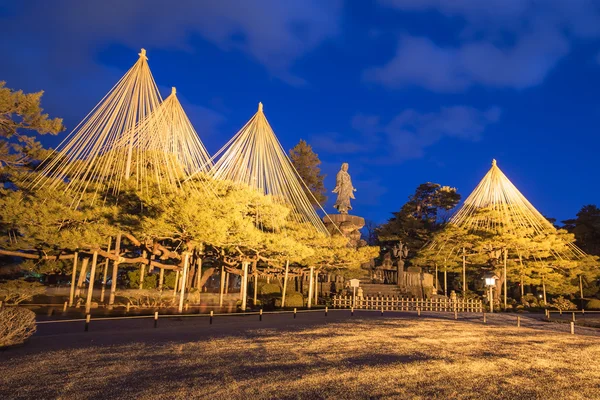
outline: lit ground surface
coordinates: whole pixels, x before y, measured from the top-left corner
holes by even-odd
[[[451,399],[457,398],[502,399],[600,399],[600,340],[595,329],[577,327],[578,335],[568,335],[569,324],[547,323],[527,318],[523,318],[523,327],[517,329],[514,315],[488,315],[488,323],[484,325],[480,315],[462,316],[457,322],[449,315],[387,313],[384,318],[377,313],[358,312],[351,319],[348,311],[336,311],[325,318],[323,313],[301,314],[294,320],[291,315],[265,315],[261,323],[256,316],[215,318],[214,324],[209,326],[207,318],[163,319],[155,330],[150,320],[92,322],[89,332],[84,333],[81,323],[67,323],[41,326],[39,333],[24,346],[0,352],[0,398],[74,399],[93,398],[202,398],[223,399],[302,398],[313,399],[374,398]]]

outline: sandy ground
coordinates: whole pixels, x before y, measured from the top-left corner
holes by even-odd
[[[517,328],[515,315],[488,315],[488,322],[484,325],[481,315],[461,315],[456,322],[450,314],[424,313],[419,319],[415,314],[386,312],[382,318],[378,312],[357,311],[353,318],[348,310],[325,313],[299,313],[295,320],[290,314],[265,315],[260,322],[257,315],[216,317],[212,326],[206,317],[163,318],[155,330],[151,319],[120,321],[92,321],[89,332],[83,332],[82,322],[40,325],[38,333],[23,346],[0,352],[0,399],[167,398],[219,398],[223,399],[270,398],[345,399],[368,398],[446,399],[450,398],[505,399],[587,399],[600,398],[600,338],[596,329],[577,327],[577,335],[569,335],[569,324],[549,323],[523,316],[521,328]]]

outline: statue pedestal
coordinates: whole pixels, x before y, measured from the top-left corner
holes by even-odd
[[[323,217],[324,224],[328,230],[332,235],[338,233],[338,230],[345,236],[350,239],[350,244],[353,248],[359,246],[361,239],[360,229],[366,224],[364,218],[346,214],[334,214]]]

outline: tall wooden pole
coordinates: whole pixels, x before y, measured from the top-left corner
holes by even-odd
[[[521,273],[520,271],[521,293],[521,297],[524,297],[524,283],[523,268],[524,268],[522,260],[522,255],[523,254],[519,253],[519,257],[520,269]]]
[[[112,305],[114,304],[116,292],[116,288],[118,276],[118,270],[119,262],[114,260],[113,265],[112,275],[111,288],[109,302],[109,309],[112,309]],[[116,238],[115,245],[115,254],[118,258],[120,255],[121,233],[119,233]]]
[[[583,299],[583,292],[582,279],[582,275],[579,275],[579,279],[580,293],[580,299]]]
[[[160,268],[159,277],[158,289],[162,292],[163,288],[164,280],[164,268]]]
[[[74,302],[74,295],[75,291],[77,270],[78,256],[78,252],[75,252],[73,262],[72,278],[71,282],[70,293],[69,302],[69,306],[72,307]]]
[[[94,284],[97,261],[98,255],[97,251],[94,251],[92,260],[92,264],[90,274],[90,282],[88,288],[86,304],[86,314],[90,313],[92,297],[93,293]]]
[[[439,291],[438,282],[438,266],[436,262],[435,264],[435,278],[434,282],[435,288],[435,294],[437,295]]]
[[[257,304],[257,300],[258,282],[258,274],[255,270],[254,277],[254,286],[253,301],[253,305],[256,306]]]
[[[176,272],[176,274],[175,281],[173,291],[173,297],[175,297],[177,293],[178,288],[179,278],[180,273],[178,269]]]
[[[318,275],[319,277],[318,271],[315,271],[314,278],[314,305],[316,306],[318,305],[318,301],[319,289],[318,291],[319,286]]]
[[[504,310],[508,309],[507,308],[507,264],[508,250],[504,248],[504,262],[503,271],[504,299]]]
[[[282,308],[285,307],[285,301],[287,288],[289,269],[289,260],[286,260],[286,264],[284,278],[283,286],[282,299],[281,306]]]
[[[543,293],[543,297],[544,305],[548,304],[547,303],[546,294],[546,287],[545,282],[544,275],[542,275],[542,281]]]
[[[185,251],[183,270],[181,280],[182,285],[181,286],[178,311],[180,314],[183,310],[184,298],[185,294],[185,290],[187,274],[189,263],[189,253]]]
[[[464,246],[463,249],[463,272],[462,270],[463,276],[463,297],[467,296],[466,295],[467,288],[466,275],[466,250]]]
[[[223,305],[225,281],[225,271],[224,266],[223,264],[221,268],[220,285],[220,290],[219,303],[219,307],[222,307]]]
[[[225,272],[226,277],[225,278],[225,294],[228,294],[229,284],[229,280],[230,274],[227,272]]]
[[[313,288],[314,276],[313,278],[314,272],[314,267],[311,266],[310,269],[308,295],[308,300],[307,307],[310,309],[312,305]]]
[[[141,264],[140,267],[140,273],[139,286],[139,290],[142,290],[145,276],[145,272],[146,268],[145,264]],[[147,254],[145,250],[144,250],[142,254],[142,257],[145,258],[147,257]]]
[[[101,287],[101,291],[100,302],[104,302],[107,277],[109,263],[109,259],[107,257],[105,260],[103,271],[103,278]],[[111,247],[111,242],[112,238],[110,236],[109,238],[107,252],[110,253]]]
[[[82,264],[77,286],[76,290],[75,291],[75,297],[79,297],[81,295],[81,291],[84,286],[84,283],[87,276],[87,267],[89,262],[89,258],[84,258]]]
[[[247,302],[247,296],[248,274],[248,267],[249,263],[247,262],[243,262],[243,271],[242,282],[241,293],[242,299],[241,298],[242,305],[241,307],[243,312],[246,310]]]

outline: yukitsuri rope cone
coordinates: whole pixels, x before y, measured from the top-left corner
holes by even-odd
[[[66,182],[66,192],[72,196],[72,207],[77,208],[87,190],[95,193],[94,200],[101,199],[108,195],[117,196],[125,184],[134,185],[139,190],[148,190],[151,185],[158,183],[159,192],[162,184],[178,186],[189,176],[198,172],[207,172],[210,168],[210,158],[180,104],[174,90],[164,103],[159,92],[149,67],[146,52],[142,48],[138,60],[133,66],[65,139],[42,165],[40,173],[31,183],[31,187],[42,187],[55,188]]]
[[[262,103],[259,103],[258,111],[244,126],[214,157],[220,157],[212,169],[212,174],[215,179],[226,180],[247,185],[266,195],[271,195],[274,201],[287,206],[291,208],[290,217],[297,222],[310,224],[319,232],[330,235],[304,190],[305,185],[292,164],[264,115]],[[321,208],[322,212],[326,215],[325,211]]]
[[[521,237],[533,238],[556,233],[557,229],[527,200],[498,167],[496,160],[492,160],[492,167],[450,220],[448,225],[453,225],[471,232],[482,230],[490,232],[501,230],[505,233]],[[551,249],[552,254],[560,259],[578,259],[587,255],[573,243],[567,242],[563,249]],[[480,212],[484,210],[489,210],[500,217],[490,218]],[[433,242],[431,248],[441,248],[445,244]]]

